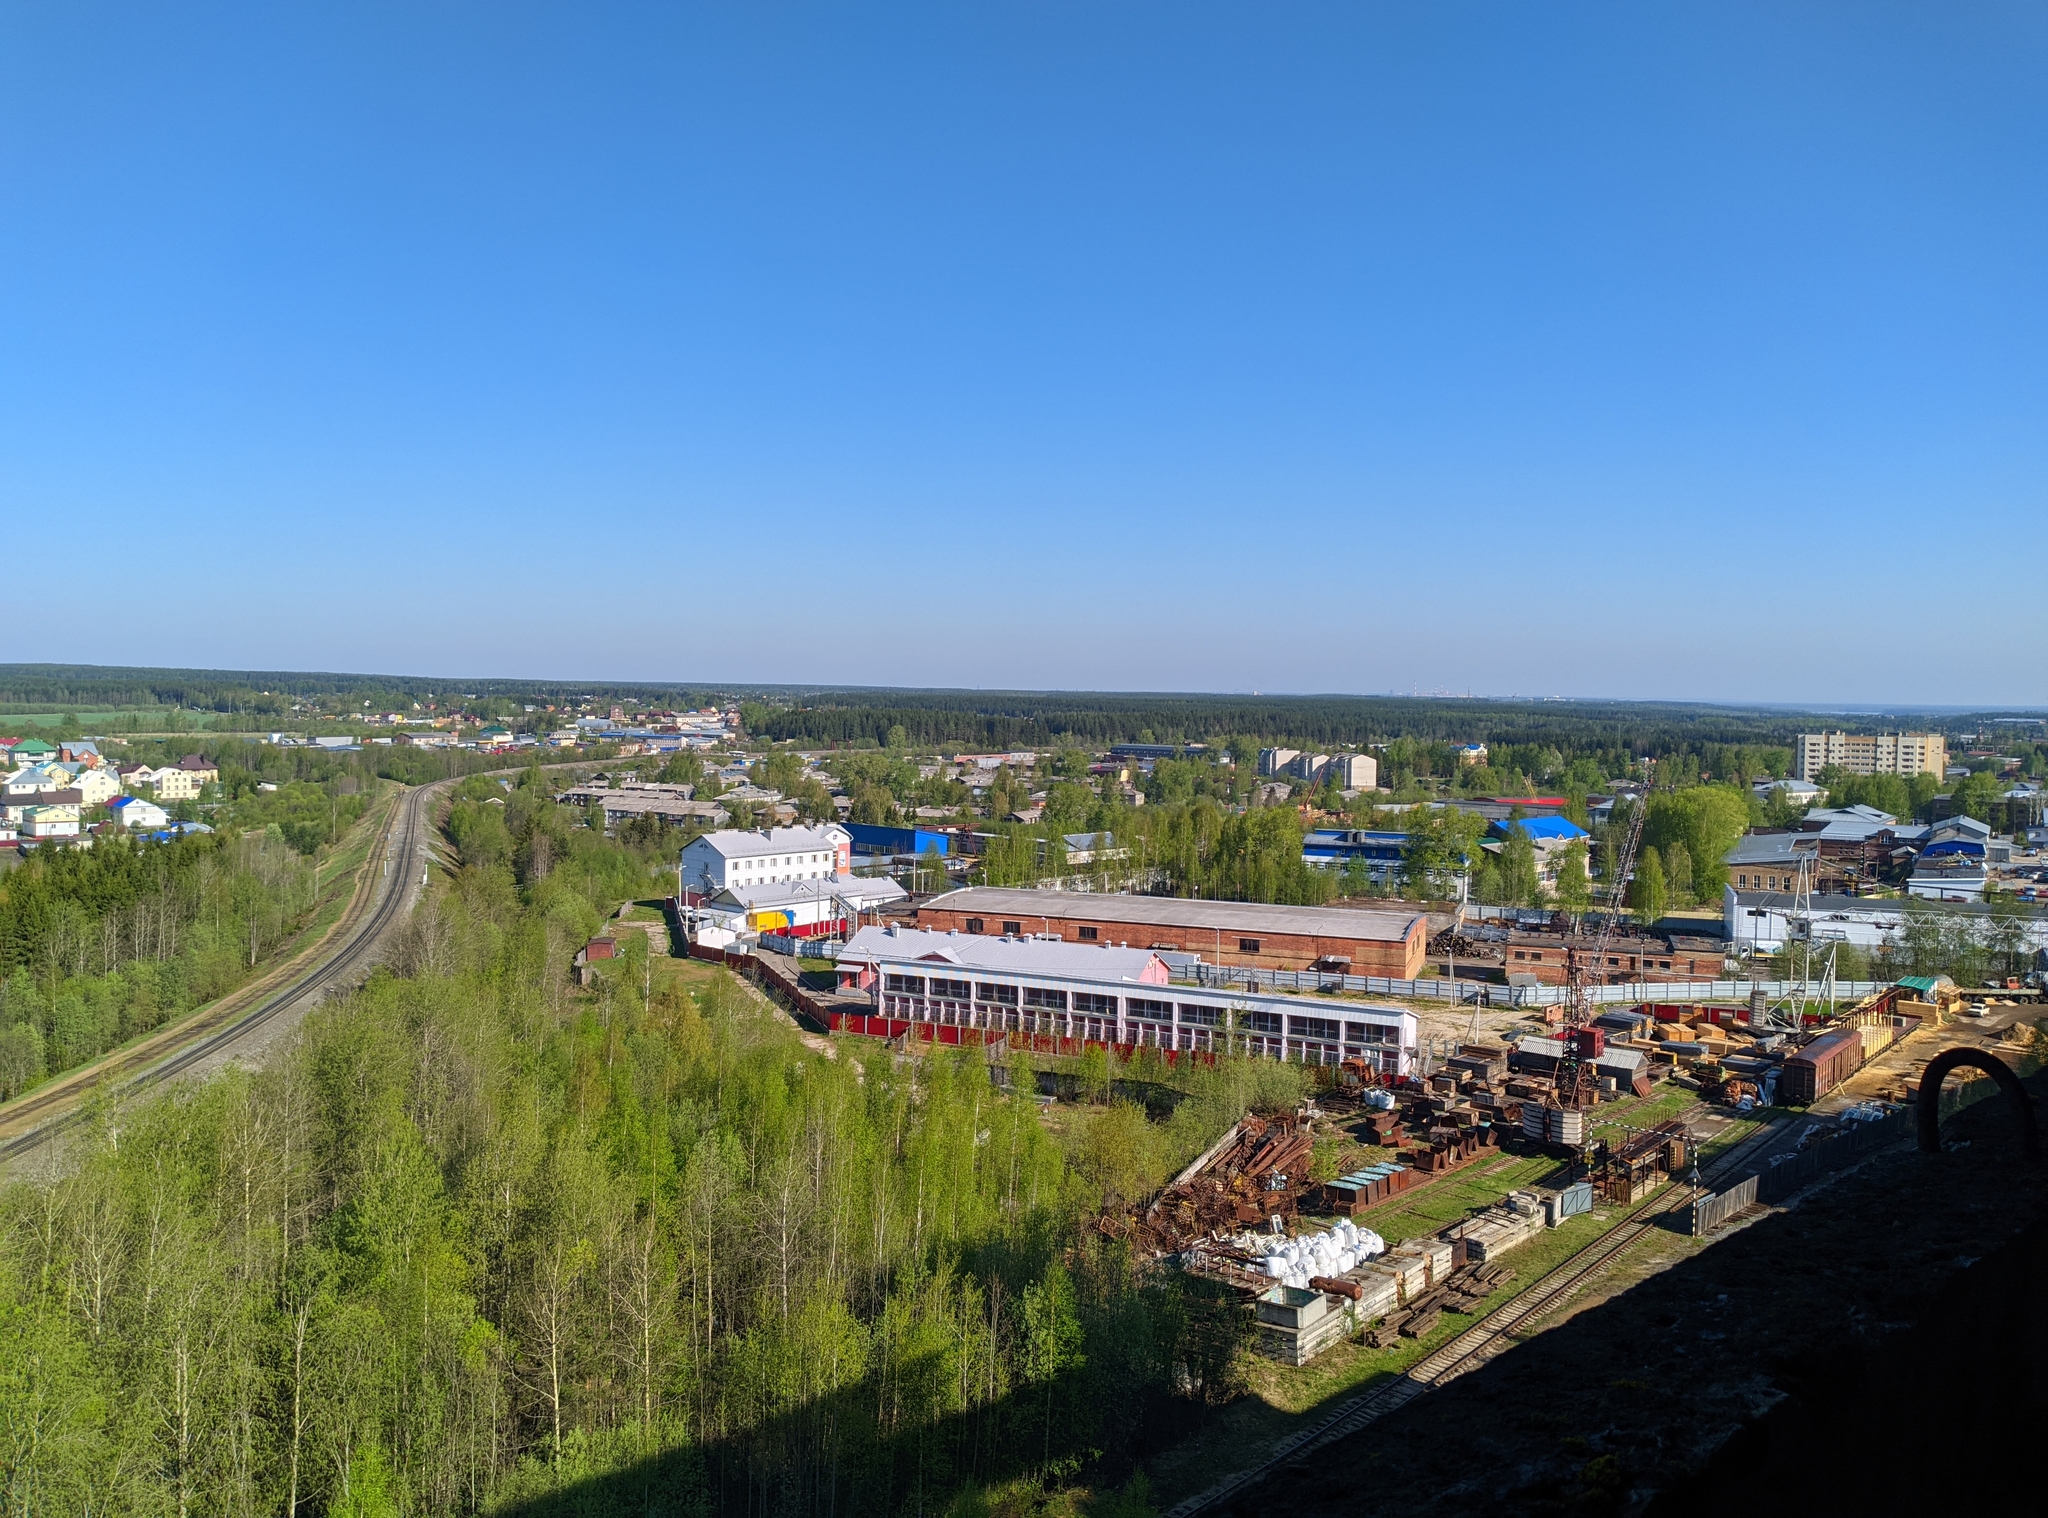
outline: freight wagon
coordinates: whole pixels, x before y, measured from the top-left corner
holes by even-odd
[[[1859,1030],[1844,1029],[1822,1035],[1789,1056],[1784,1062],[1778,1099],[1791,1104],[1810,1104],[1839,1084],[1864,1063],[1864,1041]]]

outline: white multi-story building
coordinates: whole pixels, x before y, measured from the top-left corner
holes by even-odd
[[[1286,772],[1288,768],[1300,755],[1301,751],[1283,747],[1261,749],[1258,761],[1258,775],[1268,777],[1277,776]]]
[[[702,895],[731,888],[798,881],[824,880],[851,872],[851,837],[845,829],[831,823],[822,826],[718,831],[694,839],[682,850],[678,882],[682,891]]]
[[[1798,735],[1796,740],[1794,778],[1812,782],[1824,768],[1835,767],[1859,774],[1945,775],[1947,767],[1946,739],[1941,735],[1922,733],[1858,734],[1827,732]]]

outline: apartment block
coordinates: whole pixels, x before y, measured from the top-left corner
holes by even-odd
[[[1945,737],[1937,734],[1919,733],[1862,734],[1824,733],[1798,735],[1795,750],[1795,778],[1811,782],[1825,767],[1838,767],[1857,774],[1944,775],[1948,763]]]

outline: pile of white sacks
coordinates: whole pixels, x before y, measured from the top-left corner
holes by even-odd
[[[1330,1230],[1290,1239],[1266,1256],[1263,1264],[1266,1275],[1285,1285],[1307,1288],[1312,1277],[1335,1277],[1385,1252],[1386,1244],[1373,1230],[1357,1228],[1350,1219],[1342,1219]]]

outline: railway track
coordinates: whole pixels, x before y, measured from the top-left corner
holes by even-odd
[[[12,1124],[28,1116],[35,1125],[0,1142],[0,1164],[42,1147],[77,1123],[82,1106],[93,1093],[113,1086],[120,1097],[131,1096],[183,1074],[262,1029],[301,999],[323,993],[363,965],[383,936],[402,917],[415,873],[424,862],[428,811],[433,794],[450,782],[440,781],[406,791],[384,840],[382,877],[372,888],[377,894],[359,922],[343,936],[329,956],[262,999],[169,1052],[138,1050],[132,1060],[115,1062],[87,1080],[31,1098],[4,1117]]]
[[[1657,1226],[1661,1219],[1691,1204],[1692,1188],[1675,1181],[1638,1206],[1625,1219],[1398,1376],[1344,1402],[1318,1422],[1281,1440],[1264,1460],[1169,1508],[1163,1518],[1191,1518],[1240,1496],[1285,1466],[1355,1433],[1433,1389],[1483,1365],[1515,1343],[1518,1331],[1558,1306]],[[1750,1170],[1795,1125],[1765,1123],[1702,1168],[1701,1179],[1710,1191]]]

